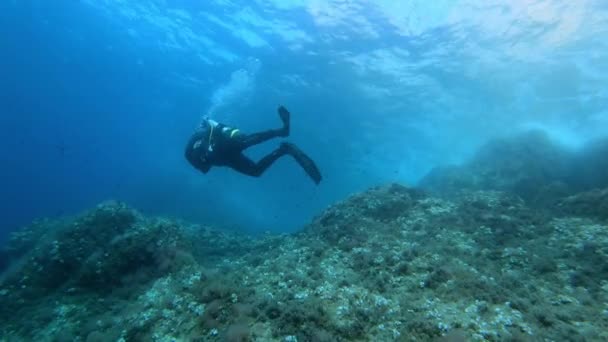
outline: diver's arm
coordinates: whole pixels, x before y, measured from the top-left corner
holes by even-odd
[[[204,131],[198,131],[192,136],[186,146],[185,153],[185,157],[190,163],[194,167],[204,173],[206,173],[211,169],[212,163],[207,159],[208,155],[208,151],[205,145],[205,137],[207,133]]]

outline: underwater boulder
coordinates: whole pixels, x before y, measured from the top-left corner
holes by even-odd
[[[32,251],[34,247],[42,240],[48,240],[50,235],[55,234],[66,222],[62,220],[37,219],[30,224],[10,234],[5,245],[1,247],[2,250],[6,255],[9,260],[16,260],[28,253]]]
[[[43,220],[22,229],[12,234],[6,249],[11,257],[11,262],[14,266],[3,277],[3,283],[10,288],[18,289],[25,295],[35,297],[40,294],[44,294],[54,290],[66,283],[79,272],[85,260],[101,246],[106,245],[113,237],[129,229],[138,218],[138,214],[123,204],[116,202],[105,202],[72,222]]]
[[[560,200],[570,195],[574,192],[572,185],[568,184],[563,181],[553,181],[555,182],[548,183],[538,187],[536,192],[526,201],[533,205],[537,209],[543,209],[548,212],[552,211]]]
[[[466,190],[472,190],[481,188],[477,184],[475,175],[465,168],[461,166],[450,165],[448,166],[438,166],[432,169],[428,174],[423,177],[419,183],[420,187],[432,193],[452,196]]]
[[[550,199],[538,196],[542,193],[547,194],[546,190],[550,185],[561,181],[567,173],[567,166],[571,156],[567,150],[550,139],[543,131],[531,131],[522,134],[490,141],[481,147],[470,161],[461,166],[443,167],[435,169],[420,181],[420,187],[439,194],[453,195],[464,190],[494,190],[505,191],[518,195],[531,204],[536,204],[536,200],[541,198],[543,203]]]
[[[586,191],[597,188],[599,189],[608,187],[608,138],[604,138],[589,142],[581,150],[577,152],[569,166],[567,178],[567,182],[580,191]]]
[[[420,200],[426,197],[422,191],[395,183],[385,186],[374,187],[364,192],[356,194],[343,201],[329,207],[320,215],[305,229],[304,233],[314,236],[333,245],[337,244],[343,248],[350,249],[364,244],[371,232],[390,228],[392,223],[402,218],[407,217]]]
[[[394,183],[387,186],[373,188],[364,193],[362,197],[355,198],[351,198],[350,205],[362,215],[381,222],[392,222],[400,217],[407,216],[409,212],[424,195],[421,191],[398,184]]]
[[[561,200],[557,205],[557,211],[564,215],[578,216],[594,218],[604,220],[608,220],[608,188],[596,189],[576,194],[576,195],[569,196]]]
[[[344,223],[361,218],[366,218],[378,221],[391,221],[401,216],[407,215],[410,209],[415,205],[417,201],[425,196],[420,190],[406,187],[402,185],[394,183],[387,186],[382,186],[374,187],[362,193],[356,194],[343,201],[329,207],[319,216],[313,222],[321,226],[344,225]]]
[[[524,201],[518,196],[507,192],[495,191],[473,191],[462,194],[456,201],[456,209],[452,214],[450,221],[455,227],[469,233],[473,233],[485,229],[491,233],[479,239],[478,243],[483,246],[489,246],[493,248],[497,246],[503,246],[513,241],[517,241],[528,236],[533,236],[541,234],[547,229],[547,223],[549,218],[538,211],[527,207]]]
[[[177,269],[183,265],[191,263],[191,241],[185,239],[181,228],[172,221],[160,219],[145,219],[136,211],[121,203],[112,201],[103,203],[71,222],[63,221],[59,224],[49,221],[44,234],[27,233],[28,229],[37,229],[44,228],[44,224],[38,224],[33,227],[26,227],[14,235],[22,237],[12,239],[17,245],[9,243],[7,251],[19,251],[20,258],[10,260],[11,264],[0,280],[0,286],[6,293],[10,293],[10,301],[0,303],[5,314],[27,303],[34,304],[43,298],[67,291],[71,293],[108,293],[120,287],[134,287],[132,280],[136,278],[140,284]],[[25,237],[35,237],[34,243]],[[23,249],[26,244],[30,249]]]

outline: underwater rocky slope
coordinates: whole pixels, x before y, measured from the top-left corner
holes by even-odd
[[[599,189],[608,188],[608,138],[591,141],[581,148],[576,150],[564,147],[553,141],[543,131],[530,131],[521,134],[494,140],[479,149],[472,159],[462,165],[438,166],[420,181],[420,186],[434,194],[448,197],[465,191],[478,190],[498,190],[515,194],[524,199],[529,206],[540,209],[547,209],[553,207],[566,196],[588,192],[591,197]],[[582,210],[579,206],[576,210]],[[568,206],[563,209],[569,210]]]
[[[598,181],[573,184],[566,164],[582,155],[565,154],[557,157],[566,167],[547,183],[562,182],[561,192],[531,181],[532,191],[521,185],[508,187],[514,174],[525,176],[531,164],[485,163],[493,172],[470,174],[470,163],[441,178],[436,170],[424,191],[393,183],[356,194],[326,209],[298,234],[253,238],[164,218],[147,218],[122,203],[106,202],[74,219],[59,221],[42,220],[14,233],[2,256],[8,266],[0,279],[0,332],[2,341],[480,341],[580,340],[608,340],[608,190]],[[451,187],[457,179],[487,179],[498,176],[502,189],[494,188],[495,182],[474,182],[475,186]],[[519,150],[520,139],[500,142],[499,146]],[[488,153],[494,159],[509,154]]]

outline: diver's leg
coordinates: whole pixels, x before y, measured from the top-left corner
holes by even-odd
[[[235,136],[234,138],[241,150],[247,148],[251,146],[256,145],[274,138],[281,137],[285,137],[289,136],[290,132],[290,114],[285,107],[281,106],[278,109],[278,113],[283,123],[283,127],[279,129],[268,130],[252,134],[244,134]]]
[[[260,160],[256,163],[244,155],[242,153],[234,157],[228,165],[229,166],[237,171],[250,176],[257,177],[261,176],[275,161],[286,154],[288,152],[283,148],[278,148]]]
[[[264,142],[278,137],[286,137],[283,129],[273,129],[251,134],[240,134],[232,139],[238,146],[241,151],[247,148]]]

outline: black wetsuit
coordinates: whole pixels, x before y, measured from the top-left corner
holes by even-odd
[[[298,148],[294,144],[283,143],[276,149],[261,159],[255,162],[243,154],[244,149],[278,137],[287,137],[289,133],[289,114],[285,110],[288,119],[282,118],[285,124],[283,128],[264,131],[252,134],[244,134],[235,129],[222,124],[215,125],[209,121],[205,122],[202,127],[193,134],[186,146],[185,156],[192,166],[206,174],[212,166],[226,166],[249,176],[259,177],[278,159],[287,154],[292,155],[317,185],[321,180],[321,175],[315,163]]]

